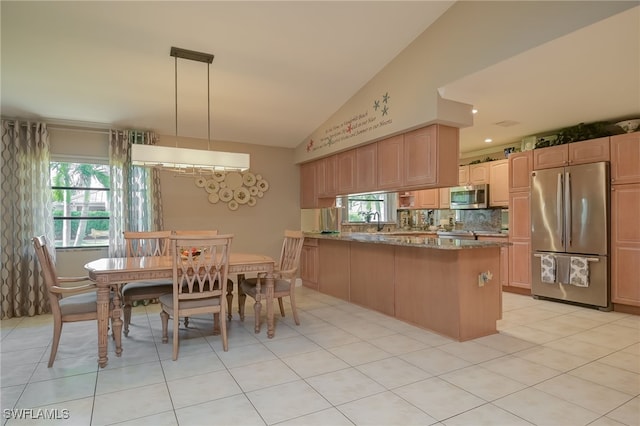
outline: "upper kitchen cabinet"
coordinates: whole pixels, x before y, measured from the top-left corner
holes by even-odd
[[[526,151],[518,153],[511,153],[509,156],[509,191],[512,192],[529,191],[530,187],[530,175],[533,168],[533,151]]]
[[[377,157],[378,161],[377,168],[377,186],[379,190],[391,190],[401,188],[403,183],[404,139],[404,134],[382,140],[377,143]]]
[[[489,162],[475,164],[464,166],[460,166],[458,170],[458,185],[469,185],[490,184],[490,173]]]
[[[610,157],[609,150],[609,137],[595,139],[539,149],[533,151],[534,160],[533,165],[533,170],[538,170],[565,166],[598,162],[603,161],[609,161]]]
[[[414,191],[415,197],[415,203],[414,208],[421,209],[436,209],[440,208],[439,200],[440,196],[440,189],[430,189],[426,190]]]
[[[355,149],[337,154],[336,159],[338,181],[337,182],[338,194],[344,195],[356,192],[356,150]]]
[[[360,193],[373,191],[377,190],[377,173],[378,169],[377,158],[377,144],[373,143],[356,149],[356,192]]]
[[[610,140],[611,174],[612,183],[616,185],[640,182],[640,131],[634,133],[630,133],[612,136]]]
[[[488,162],[490,179],[489,194],[490,200],[489,205],[492,207],[508,207],[509,201],[509,159]]]
[[[448,188],[440,188],[439,191],[439,208],[442,209],[449,209],[450,207],[450,188],[446,187]]]
[[[432,125],[409,132],[404,135],[403,154],[404,158],[403,167],[404,171],[403,182],[404,188],[419,188],[439,186],[456,186],[458,176],[456,167],[459,154],[459,129],[441,125]]]
[[[302,209],[317,208],[316,176],[316,162],[308,162],[300,165],[300,206]]]
[[[316,161],[316,189],[318,197],[334,197],[338,194],[337,187],[337,159],[335,154],[330,156]]]

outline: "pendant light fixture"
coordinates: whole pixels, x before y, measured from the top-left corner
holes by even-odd
[[[214,55],[210,54],[173,47],[171,47],[170,56],[175,57],[175,123],[176,147],[153,145],[133,144],[131,148],[131,160],[133,165],[147,167],[155,167],[177,171],[198,173],[204,171],[221,171],[238,170],[243,171],[248,169],[250,165],[250,154],[218,151],[210,151],[211,139],[210,108],[210,86],[209,71]],[[178,138],[177,69],[178,58],[207,63],[207,92],[208,106],[207,111],[208,133],[208,150],[179,148],[177,144]]]

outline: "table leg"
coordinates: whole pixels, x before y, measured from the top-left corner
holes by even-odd
[[[260,292],[256,292],[256,297],[254,305],[255,321],[254,331],[256,334],[260,332],[260,328],[261,306],[261,296]]]
[[[227,286],[227,292],[226,296],[227,302],[227,317],[230,322],[232,318],[232,310],[233,288],[233,281],[230,279],[228,279]],[[239,289],[239,282],[240,284],[239,278],[237,278],[237,286]]]
[[[237,274],[237,282],[238,304],[238,312],[240,316],[241,321],[244,321],[245,315],[245,309],[246,295],[241,287],[241,283],[245,278],[245,274]]]
[[[97,315],[98,337],[98,353],[99,357],[98,362],[100,367],[104,367],[108,364],[107,347],[109,315],[110,293],[110,288],[106,286],[100,286],[97,290]]]
[[[268,330],[267,334],[268,338],[274,338],[274,312],[273,308],[274,288],[274,278],[272,273],[268,273],[266,279],[266,288],[267,316]]]
[[[122,352],[122,330],[123,326],[122,315],[122,307],[120,295],[120,290],[119,286],[114,286],[114,300],[113,298],[114,307],[112,313],[112,320],[113,334],[115,342],[116,348],[116,356],[120,357]]]

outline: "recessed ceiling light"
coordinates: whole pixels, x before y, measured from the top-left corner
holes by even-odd
[[[483,141],[486,143],[491,143],[492,141],[492,139],[491,138],[487,138]]]
[[[478,111],[478,109],[474,108],[472,110],[472,114],[476,114]]]

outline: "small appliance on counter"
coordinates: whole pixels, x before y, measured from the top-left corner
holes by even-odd
[[[341,214],[342,208],[336,207],[329,208],[321,208],[319,218],[319,228],[321,233],[339,233],[341,230]]]

